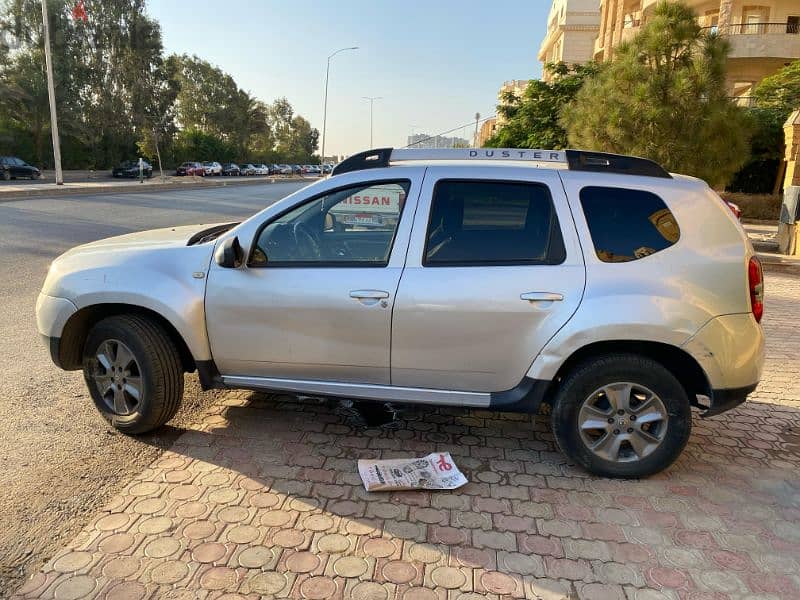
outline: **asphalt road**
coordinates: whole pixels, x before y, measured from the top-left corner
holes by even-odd
[[[134,194],[31,199],[0,203],[0,428],[0,598],[19,585],[24,577],[48,558],[51,552],[76,534],[94,512],[133,475],[145,467],[182,432],[181,426],[216,395],[200,392],[195,376],[187,376],[187,389],[182,410],[170,427],[141,438],[127,438],[108,428],[96,413],[78,372],[62,372],[53,366],[36,332],[34,304],[50,262],[63,251],[81,243],[130,232],[174,225],[223,222],[242,219],[307,184],[303,181],[250,186]]]

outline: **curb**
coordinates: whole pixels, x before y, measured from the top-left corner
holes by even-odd
[[[193,190],[207,188],[230,187],[288,182],[307,181],[311,182],[315,180],[295,177],[279,178],[272,177],[259,179],[250,178],[228,179],[221,181],[202,181],[187,183],[156,183],[136,185],[111,185],[101,188],[55,187],[48,189],[24,190],[4,192],[0,192],[0,203],[30,199],[80,195],[112,195],[130,193],[143,193],[165,191]]]
[[[778,254],[757,252],[757,256],[761,262],[765,271],[773,271],[790,272],[800,274],[800,262],[797,258],[784,256]]]

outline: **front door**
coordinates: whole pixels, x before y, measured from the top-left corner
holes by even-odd
[[[409,247],[409,254],[398,292],[392,328],[392,385],[480,392],[508,391],[522,382],[536,355],[577,309],[584,289],[585,269],[574,226],[558,174],[526,167],[502,169],[502,181],[493,168],[430,167],[426,173]]]
[[[238,269],[224,269],[212,263],[206,294],[207,327],[214,360],[222,375],[381,384],[389,384],[389,359],[392,310],[406,252],[413,210],[405,206],[408,194],[419,194],[409,179],[356,184],[326,192],[266,221],[257,233],[247,265]]]

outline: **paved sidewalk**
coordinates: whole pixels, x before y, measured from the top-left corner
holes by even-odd
[[[313,402],[231,392],[165,454],[134,480],[73,540],[19,590],[17,598],[259,598],[454,600],[525,598],[628,600],[754,598],[800,598],[800,398],[797,324],[800,278],[770,272],[767,277],[768,362],[762,384],[745,406],[707,421],[696,420],[691,440],[682,458],[667,472],[644,481],[617,481],[592,477],[567,464],[555,448],[546,420],[484,412],[419,408],[406,412],[399,430],[361,429],[335,408]],[[456,492],[365,493],[356,471],[357,458],[418,455],[447,449],[472,482]]]

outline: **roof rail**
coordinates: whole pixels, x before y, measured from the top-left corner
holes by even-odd
[[[567,163],[569,170],[605,173],[614,173],[665,178],[672,178],[670,174],[659,164],[651,160],[643,158],[599,152],[572,150],[566,150]]]
[[[514,161],[567,164],[568,170],[603,173],[614,173],[665,178],[671,178],[670,174],[658,164],[648,159],[598,152],[575,150],[519,149],[506,148],[467,149],[404,149],[380,148],[355,154],[338,164],[332,171],[332,175],[367,169],[388,167],[392,163],[410,161],[485,160]]]

